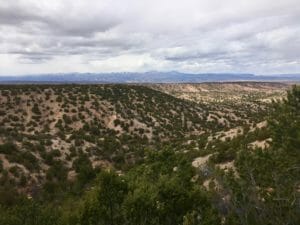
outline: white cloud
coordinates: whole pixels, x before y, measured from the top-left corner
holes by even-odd
[[[300,9],[298,5],[298,0],[280,0],[276,1],[266,0],[228,0],[224,1],[214,0],[188,0],[184,1],[174,0],[62,0],[18,0],[12,1],[0,0],[0,74],[16,74],[62,72],[96,72],[119,71],[176,70],[188,72],[221,72],[288,73],[299,72],[300,44]]]

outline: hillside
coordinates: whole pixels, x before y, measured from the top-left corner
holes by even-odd
[[[291,85],[287,83],[263,82],[217,82],[215,83],[187,84],[154,84],[148,85],[152,88],[169,94],[182,99],[187,99],[195,102],[212,103],[217,103],[240,104],[252,104],[256,102],[261,103],[270,103],[272,99],[280,99],[285,96],[287,90]]]
[[[288,220],[292,224],[297,224],[299,208],[299,132],[299,88],[295,87],[289,92],[285,92],[290,86],[277,83],[210,83],[206,84],[100,85],[0,85],[0,222],[7,225],[22,224],[84,224],[89,225],[104,224],[157,224],[166,225],[181,224],[185,225],[208,224],[276,224],[280,225]],[[273,99],[277,99],[279,103],[271,103]]]
[[[178,98],[186,100],[209,107],[210,114],[207,119],[207,121],[215,120],[226,123],[233,120],[236,120],[236,125],[241,126],[247,124],[253,127],[257,123],[263,121],[263,117],[267,114],[270,104],[274,101],[283,100],[286,96],[286,92],[292,85],[287,83],[263,82],[217,82],[215,83],[187,84],[147,84],[146,86]],[[243,121],[243,123],[239,123],[238,121]]]
[[[195,104],[189,101],[179,99],[147,87],[132,85],[61,85],[54,86],[42,85],[36,86],[30,85],[22,86],[1,86],[0,104],[1,108],[0,113],[1,124],[0,135],[0,142],[1,146],[0,155],[3,169],[7,172],[7,176],[22,186],[35,186],[53,178],[48,175],[57,162],[62,162],[58,165],[66,172],[69,179],[73,179],[78,172],[76,165],[81,158],[90,160],[92,167],[114,167],[120,169],[125,169],[136,162],[142,157],[144,148],[154,148],[158,146],[176,142],[183,143],[198,136],[205,134],[207,135],[229,129],[237,126],[246,123],[247,113],[239,116],[234,113],[223,115],[214,112],[214,107],[206,104]]]
[[[255,88],[252,83],[233,84],[229,83],[223,84],[213,84],[159,85],[144,86],[134,85],[30,85],[16,86],[0,86],[0,117],[1,121],[0,138],[0,156],[2,168],[2,183],[12,182],[28,193],[45,182],[51,182],[58,178],[52,170],[59,170],[64,171],[64,177],[72,182],[80,172],[78,164],[86,162],[92,168],[115,168],[121,171],[127,170],[142,159],[146,148],[155,149],[172,144],[183,151],[190,148],[197,148],[198,139],[209,140],[232,138],[242,132],[245,126],[254,128],[256,124],[262,121],[268,102],[274,97],[284,97],[283,91],[287,86],[283,84],[256,84]],[[251,96],[258,96],[269,101],[251,101]],[[195,96],[207,99],[207,101],[196,101]],[[218,99],[222,94],[223,102]]]

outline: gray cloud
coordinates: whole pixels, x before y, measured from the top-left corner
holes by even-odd
[[[50,10],[45,6],[38,4],[39,1],[28,1],[33,3],[28,5],[27,1],[21,0],[17,0],[10,3],[6,3],[0,5],[0,24],[10,26],[14,26],[20,30],[26,32],[26,29],[29,29],[29,26],[33,26],[31,32],[40,33],[47,35],[77,36],[90,36],[97,32],[104,32],[112,28],[121,22],[117,16],[111,17],[111,14],[103,9],[97,7],[93,10],[93,5],[82,5],[89,7],[80,8],[80,4],[76,4],[72,5],[70,0],[69,4],[63,5],[54,10]]]
[[[300,29],[299,25],[300,11],[297,0],[279,0],[275,2],[270,0],[257,0],[247,1],[229,0],[221,2],[217,0],[190,0],[184,1],[172,0],[104,0],[100,1],[92,0],[18,0],[12,1],[0,0],[0,74],[38,73],[53,72],[67,72],[74,71],[83,72],[169,70],[176,70],[188,72],[240,72],[263,73],[285,73],[299,72],[300,66]]]
[[[18,1],[16,1],[16,5],[8,4],[8,2],[1,1],[0,10],[0,22],[3,26],[3,24],[12,25],[19,25],[22,23],[29,21],[39,20],[42,18],[41,17],[35,14],[33,10],[28,10],[25,8],[23,8],[21,4],[19,6]]]

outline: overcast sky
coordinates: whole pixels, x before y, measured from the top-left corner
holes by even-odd
[[[300,0],[167,0],[0,0],[0,75],[69,72],[99,72],[146,71],[154,70],[161,71],[176,71],[196,73],[213,72],[240,72],[261,74],[280,73],[300,73]]]

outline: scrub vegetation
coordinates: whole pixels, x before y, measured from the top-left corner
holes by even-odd
[[[168,225],[228,224],[265,225],[300,224],[300,86],[291,87],[283,84],[263,84],[241,83],[240,86],[248,88],[235,92],[235,99],[232,91],[238,88],[232,84],[223,84],[224,99],[220,100],[212,83],[207,86],[197,86],[195,90],[189,94],[186,90],[187,86],[161,85],[0,85],[0,224],[11,225],[42,225],[46,224],[69,225],[73,224],[92,225],[149,225],[153,224]],[[265,87],[270,90],[264,94]]]

